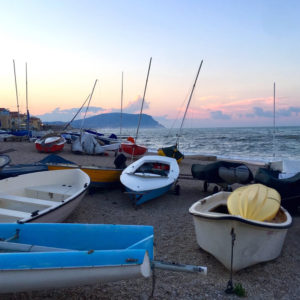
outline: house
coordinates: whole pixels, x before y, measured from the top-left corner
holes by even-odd
[[[4,108],[0,108],[0,128],[3,129],[10,129],[11,127],[10,111]]]

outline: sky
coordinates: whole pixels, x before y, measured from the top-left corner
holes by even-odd
[[[88,116],[110,112],[119,112],[121,107],[121,80],[123,71],[123,112],[139,114],[150,57],[152,61],[143,111],[167,127],[179,127],[202,59],[203,63],[183,127],[273,126],[274,114],[274,82],[276,83],[275,96],[275,121],[278,126],[300,125],[300,17],[300,0],[253,0],[249,1],[235,0],[213,0],[209,1],[195,0],[113,0],[109,1],[99,0],[26,0],[12,1],[0,0],[0,106],[17,112],[17,105],[13,65],[14,59],[16,70],[19,108],[21,113],[26,112],[26,89],[25,62],[27,66],[28,107],[31,115],[38,116],[44,121],[70,121],[92,91],[96,78],[97,83],[87,112]],[[85,106],[77,118],[82,118],[86,110]]]

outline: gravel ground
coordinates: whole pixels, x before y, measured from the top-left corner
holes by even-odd
[[[208,270],[207,276],[197,274],[173,272],[161,270],[155,270],[154,277],[155,281],[153,299],[238,299],[236,295],[227,295],[225,291],[230,275],[229,271],[211,255],[198,247],[195,236],[192,217],[188,212],[189,207],[195,202],[211,193],[212,185],[207,193],[202,193],[202,182],[194,180],[180,180],[181,191],[180,195],[176,195],[171,191],[159,198],[144,204],[136,210],[132,206],[126,194],[119,188],[108,190],[98,190],[86,195],[80,205],[65,222],[72,223],[138,224],[154,226],[155,248],[155,259],[171,262],[206,266]],[[300,245],[300,225],[299,216],[293,216],[293,225],[288,232],[282,253],[276,260],[255,265],[242,270],[233,275],[233,284],[240,283],[245,288],[248,299],[300,299],[300,257],[299,253]],[[152,292],[153,278],[149,278],[70,288],[1,295],[0,299],[149,299]],[[35,152],[33,144],[8,142],[0,144],[0,151],[6,149],[13,148],[17,150],[8,154],[14,163],[21,163],[38,161],[47,155]],[[78,156],[71,153],[68,144],[60,155],[68,159],[81,164],[113,165],[113,156],[106,157]],[[186,158],[179,167],[182,174],[190,174],[191,163],[206,163],[193,158]]]

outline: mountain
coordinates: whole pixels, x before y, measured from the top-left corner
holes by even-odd
[[[120,128],[120,113],[104,113],[106,114],[101,114],[94,116],[85,118],[84,124],[84,128]],[[122,128],[137,128],[138,124],[139,114],[132,114],[122,113]],[[163,128],[164,126],[159,123],[152,118],[152,116],[146,114],[142,114],[141,117],[140,128]],[[82,119],[76,120],[71,123],[72,128],[80,128],[82,124]],[[64,122],[45,122],[46,124],[53,125],[58,125]]]

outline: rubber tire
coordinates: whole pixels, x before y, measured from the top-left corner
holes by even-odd
[[[180,195],[180,190],[181,188],[179,184],[177,184],[176,186],[175,184],[174,194],[176,195]]]
[[[219,190],[219,189],[216,185],[213,189],[213,192],[214,194],[218,192]]]
[[[206,192],[207,192],[208,188],[208,182],[206,181],[204,181],[203,187],[203,191]]]

